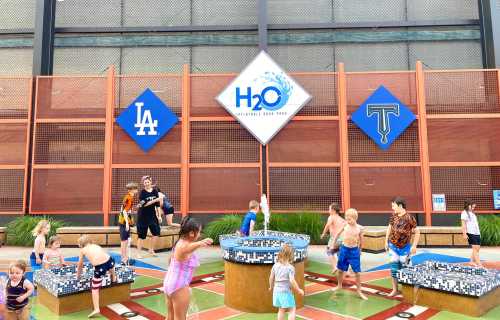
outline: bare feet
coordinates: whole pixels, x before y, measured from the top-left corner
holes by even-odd
[[[369,300],[368,299],[361,291],[358,291],[358,295],[359,295],[361,299],[365,300]]]
[[[389,297],[393,297],[397,295],[398,295],[399,292],[395,290],[391,291],[388,295]]]
[[[99,314],[100,314],[100,310],[95,310],[87,316],[89,317],[87,318],[91,318]]]
[[[154,252],[156,251],[149,251],[149,254],[154,257],[155,257],[159,256]]]
[[[331,292],[335,292],[339,290],[341,288],[339,286],[335,286],[337,287],[332,287],[334,288],[330,289]]]

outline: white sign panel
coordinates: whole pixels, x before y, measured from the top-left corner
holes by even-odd
[[[442,212],[446,211],[446,207],[445,194],[432,194],[433,211]]]
[[[236,79],[217,96],[217,101],[245,127],[261,144],[266,145],[279,131],[312,97],[277,65],[268,54],[262,51],[239,75]]]

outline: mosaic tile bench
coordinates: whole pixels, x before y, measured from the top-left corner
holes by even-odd
[[[274,264],[278,253],[281,249],[281,246],[286,243],[290,245],[294,248],[294,261],[299,262],[307,259],[307,249],[310,239],[308,235],[295,234],[283,232],[269,231],[265,235],[263,231],[257,231],[249,237],[240,237],[236,235],[223,235],[219,237],[220,242],[223,253],[224,260],[240,263],[253,264]]]
[[[498,271],[446,263],[430,261],[426,261],[425,263],[403,269],[398,272],[398,281],[403,284],[403,295],[406,302],[416,304],[424,305],[441,310],[448,310],[474,316],[479,316],[500,303],[500,272]]]
[[[60,315],[92,308],[90,289],[91,279],[93,275],[93,267],[89,264],[84,264],[81,277],[77,280],[76,275],[76,265],[59,268],[37,270],[34,274],[34,281],[37,285],[37,289],[40,302],[56,314]],[[101,306],[128,300],[130,299],[130,286],[135,278],[135,273],[130,267],[118,264],[115,268],[117,278],[117,282],[112,285],[110,274],[107,273],[103,280],[100,297]]]
[[[262,313],[277,312],[272,305],[272,292],[268,291],[269,283],[269,277],[271,269],[283,244],[287,243],[294,248],[294,256],[295,278],[300,287],[304,289],[304,261],[307,257],[307,251],[310,240],[309,236],[305,235],[273,231],[258,231],[247,237],[240,237],[236,235],[224,235],[219,237],[225,263],[225,290],[224,301],[227,306],[245,312]],[[303,297],[295,295],[297,308],[303,307]]]

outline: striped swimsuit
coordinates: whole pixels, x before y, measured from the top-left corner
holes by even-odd
[[[164,292],[169,296],[179,289],[189,286],[193,277],[194,269],[200,265],[198,256],[194,253],[185,261],[178,261],[175,257],[175,248],[172,252],[172,255],[169,267],[166,275],[164,279]]]
[[[25,307],[29,303],[29,299],[27,298],[21,302],[18,302],[16,299],[20,296],[25,294],[28,290],[24,288],[24,284],[25,278],[23,277],[16,286],[12,286],[10,279],[8,281],[6,291],[7,296],[6,297],[6,301],[7,309],[13,311],[19,310]]]

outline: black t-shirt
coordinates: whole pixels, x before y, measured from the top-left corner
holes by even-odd
[[[156,212],[155,208],[160,204],[156,203],[149,206],[143,206],[148,202],[159,198],[158,190],[154,188],[150,193],[144,189],[141,192],[139,196],[139,200],[142,205],[139,211],[138,216],[138,223],[149,222],[157,222]]]

